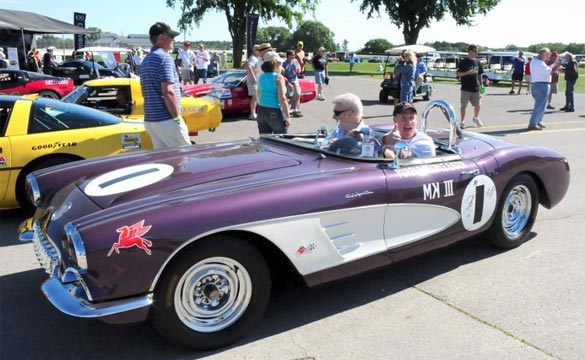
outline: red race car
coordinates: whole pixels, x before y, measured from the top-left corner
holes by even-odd
[[[2,69],[0,72],[0,94],[17,95],[23,95],[37,93],[42,97],[46,97],[55,99],[59,99],[66,95],[74,89],[73,79],[56,77],[44,74],[20,70],[14,70]]]
[[[197,97],[210,94],[214,95],[220,99],[220,106],[224,114],[232,113],[245,113],[249,112],[249,99],[246,79],[248,73],[244,70],[231,70],[211,79],[206,84],[186,85],[182,87],[185,94]],[[315,82],[305,79],[299,79],[301,90],[301,103],[307,102],[316,98]]]

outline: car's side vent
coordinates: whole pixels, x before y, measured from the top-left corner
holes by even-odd
[[[352,231],[351,231],[349,222],[345,221],[329,224],[323,224],[322,227],[323,230],[327,235],[334,246],[337,250],[342,256],[356,250],[360,247],[361,243],[356,242],[356,234]]]

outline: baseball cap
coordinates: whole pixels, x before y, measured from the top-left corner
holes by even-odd
[[[163,22],[157,22],[149,28],[149,35],[151,38],[159,35],[166,34],[172,37],[177,37],[180,33],[176,31],[171,29],[171,27],[167,24]]]
[[[270,43],[261,43],[263,44],[259,44],[258,47],[257,51],[262,52],[260,51],[272,50],[272,47]]]
[[[401,102],[394,107],[393,116],[403,113],[408,110],[413,110],[416,115],[417,111],[415,107],[412,103],[408,102]]]
[[[184,44],[184,46],[190,46],[191,44],[191,42],[189,41],[185,41]]]
[[[558,51],[552,51],[552,56],[558,57],[557,56],[559,55]]]
[[[280,62],[280,63],[284,62],[284,59],[279,56],[279,54],[273,51],[268,51],[263,57],[263,61],[268,62],[273,61]]]
[[[318,51],[326,51],[324,47],[319,47]]]

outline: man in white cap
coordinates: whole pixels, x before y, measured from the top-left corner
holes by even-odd
[[[263,58],[266,53],[271,50],[271,43],[263,43],[255,46],[254,45],[253,52],[247,60],[245,65],[247,72],[247,82],[248,94],[250,97],[250,112],[249,119],[253,120],[257,118],[256,110],[258,102],[258,78],[262,73],[261,66],[263,62]]]
[[[318,91],[317,100],[323,101],[324,99],[322,91],[322,84],[328,82],[328,77],[327,60],[325,54],[325,47],[320,47],[317,54],[312,58],[312,64],[314,72],[315,80],[316,85],[317,83]]]

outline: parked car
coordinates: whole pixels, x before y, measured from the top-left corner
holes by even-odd
[[[36,170],[59,164],[101,156],[117,154],[152,148],[152,144],[141,121],[124,121],[118,117],[99,111],[80,106],[44,98],[33,99],[0,94],[0,209],[5,209],[30,206],[25,195],[25,179],[28,174]]]
[[[68,103],[72,103],[110,112],[121,107],[116,98],[116,93],[121,90],[127,95],[128,101],[127,106],[123,107],[124,111],[119,113],[119,115],[144,118],[144,99],[142,93],[140,82],[138,79],[121,78],[112,78],[108,79],[99,79],[87,81],[61,100]],[[198,131],[208,130],[213,131],[220,126],[223,117],[220,108],[220,104],[217,98],[209,96],[197,98],[189,96],[182,97],[182,115],[185,120],[191,136],[197,135]]]
[[[205,84],[186,85],[182,87],[185,94],[197,97],[203,96],[211,94],[219,98],[221,109],[224,114],[231,113],[245,113],[249,112],[249,99],[246,80],[248,73],[244,70],[233,70],[224,73],[210,80]],[[299,79],[301,90],[301,103],[307,102],[316,98],[315,84],[312,80],[306,79]]]
[[[121,71],[120,69],[114,68],[107,68],[94,61],[78,59],[72,59],[64,62],[57,66],[52,68],[52,74],[56,76],[72,78],[75,85],[80,85],[87,80],[107,77],[122,78],[129,77],[130,75]]]
[[[0,94],[19,95],[24,95],[36,93],[41,97],[59,99],[72,91],[74,88],[73,80],[69,78],[61,78],[39,73],[20,70],[16,70],[0,69]]]
[[[360,63],[364,60],[361,57],[357,56],[349,56],[345,57],[344,61],[347,62],[353,61],[355,63]]]
[[[386,58],[385,56],[373,56],[369,58],[368,57],[368,62],[373,63],[384,63]]]
[[[487,135],[468,133],[455,137],[456,115],[451,105],[436,99],[425,109],[420,130],[434,137],[438,155],[431,158],[400,158],[408,153],[406,142],[394,146],[399,156],[392,160],[379,157],[369,143],[361,144],[352,137],[329,141],[320,129],[314,134],[281,134],[246,140],[149,151],[139,156],[119,156],[37,171],[27,177],[29,196],[37,207],[34,216],[23,223],[19,231],[22,241],[32,241],[39,262],[50,276],[42,285],[43,293],[58,310],[75,317],[94,318],[114,323],[137,321],[150,317],[160,333],[176,344],[201,349],[222,347],[253,330],[267,308],[273,284],[299,279],[310,286],[344,278],[446,246],[483,233],[496,246],[513,249],[529,239],[540,205],[550,209],[561,201],[569,187],[569,162],[555,151],[532,145],[515,145]],[[427,121],[428,112],[436,107],[449,116],[447,125],[431,129]],[[387,126],[374,130],[376,140],[389,130]]]

